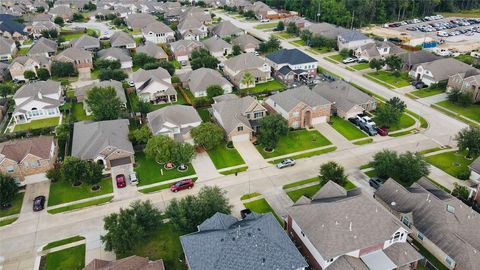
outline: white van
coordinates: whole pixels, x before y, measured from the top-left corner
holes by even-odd
[[[136,173],[132,172],[129,176],[131,186],[132,185],[137,185],[139,181],[138,180],[137,175],[136,177]]]

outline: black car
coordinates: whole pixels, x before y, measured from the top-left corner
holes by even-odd
[[[358,126],[360,125],[360,120],[356,117],[351,117],[353,118],[348,118],[349,121],[355,125]]]
[[[380,188],[383,184],[380,178],[376,177],[373,177],[369,179],[369,185],[374,188],[376,189]]]
[[[413,86],[417,89],[425,88],[427,86],[421,81],[413,81],[412,83],[412,87]]]
[[[46,200],[45,196],[36,196],[33,202],[33,211],[38,212],[36,211],[40,211],[44,209],[45,201]]]

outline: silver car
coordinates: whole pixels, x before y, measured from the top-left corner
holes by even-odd
[[[276,166],[278,169],[282,169],[282,168],[294,166],[296,164],[295,161],[296,160],[290,159],[286,159],[276,164]]]

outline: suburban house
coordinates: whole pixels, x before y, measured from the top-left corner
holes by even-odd
[[[294,23],[297,28],[298,29],[302,30],[312,25],[312,22],[304,18],[297,16],[293,16],[283,19],[283,24],[288,26],[290,23]]]
[[[469,165],[469,169],[471,170],[470,181],[471,179],[474,184],[474,185],[470,187],[470,192],[469,197],[472,198],[473,196],[473,200],[477,203],[480,203],[480,157],[476,159]]]
[[[407,241],[410,230],[379,204],[371,199],[359,188],[347,191],[333,181],[329,181],[310,199],[304,196],[287,209],[287,230],[290,236],[300,247],[300,251],[307,259],[312,269],[344,270],[349,269],[361,270],[376,269],[416,269],[418,261],[423,258]]]
[[[300,86],[300,87],[284,91],[270,96],[264,101],[264,105],[269,111],[273,111],[279,114],[288,121],[289,127],[296,128],[309,128],[317,124],[329,122],[331,111],[331,102],[311,90],[306,86]]]
[[[468,71],[451,75],[449,77],[447,85],[447,90],[457,89],[463,92],[467,92],[472,94],[473,102],[480,102],[480,70],[476,69],[470,69]]]
[[[126,269],[145,270],[165,270],[164,264],[162,259],[158,260],[152,261],[147,258],[134,255],[128,257],[116,260],[110,261],[98,259],[94,259],[82,269],[84,270],[119,270],[123,269],[128,270]]]
[[[448,80],[450,76],[459,73],[464,73],[471,70],[476,69],[471,66],[453,58],[444,58],[429,62],[420,64],[416,67],[412,73],[412,77],[416,80],[420,80],[424,83],[429,86],[433,84]]]
[[[259,270],[276,269],[290,269],[301,270],[309,266],[289,238],[272,213],[262,214],[250,213],[242,221],[233,216],[217,213],[198,226],[198,231],[179,237],[184,252],[188,269],[196,270],[211,269],[255,269]]]
[[[126,165],[127,166],[132,166],[134,162],[134,150],[132,144],[128,138],[129,129],[128,127],[129,123],[128,119],[120,119],[116,120],[100,121],[95,122],[87,121],[76,122],[74,125],[72,145],[72,156],[80,158],[84,160],[90,160],[103,165],[105,170],[109,170],[113,167]]]
[[[19,185],[29,184],[24,180],[26,176],[42,173],[44,173],[52,167],[56,159],[56,146],[55,139],[51,136],[41,136],[22,139],[17,139],[4,142],[0,144],[0,172],[13,177]]]
[[[287,84],[291,84],[296,81],[305,81],[316,77],[317,73],[317,69],[318,61],[310,56],[299,50],[295,48],[293,49],[282,49],[278,51],[271,53],[266,56],[267,63],[272,67],[274,74],[278,79]]]
[[[270,65],[266,61],[266,60],[252,53],[246,53],[230,58],[224,62],[224,72],[227,77],[234,85],[241,89],[253,87],[258,83],[262,83],[271,80],[271,69]],[[244,80],[245,74],[250,74],[252,78],[252,81],[248,82]]]
[[[426,63],[434,61],[443,58],[440,56],[438,56],[430,52],[423,50],[419,50],[421,51],[408,52],[399,55],[402,60],[403,65],[402,70],[403,71],[409,72],[409,75],[412,76],[412,71],[414,74],[416,66]]]
[[[61,113],[59,107],[63,101],[62,90],[60,82],[49,80],[45,81],[39,81],[25,84],[16,91],[13,97],[15,104],[15,109],[12,116],[17,124],[26,123],[33,120],[56,117],[60,117]]]
[[[390,56],[395,55],[399,55],[405,53],[405,50],[388,41],[375,41],[374,43],[370,43],[359,47],[354,51],[354,55],[358,58],[362,58],[368,61],[375,59],[383,59]]]
[[[136,43],[134,39],[128,34],[124,32],[120,31],[116,31],[110,38],[110,41],[111,47],[118,48],[135,49],[136,47]]]
[[[156,44],[169,43],[175,41],[175,32],[169,27],[163,23],[158,21],[156,21],[146,25],[142,30],[143,37],[144,37],[146,41],[152,42]]]
[[[106,81],[102,81],[80,87],[75,90],[75,96],[77,100],[77,102],[81,102],[83,103],[83,107],[87,115],[91,115],[91,111],[88,105],[85,101],[87,98],[87,94],[92,88],[97,87],[103,88],[110,87],[114,89],[118,98],[119,98],[124,108],[128,107],[127,106],[127,101],[124,89],[121,82],[114,80],[108,80]]]
[[[25,71],[33,71],[36,75],[39,68],[44,68],[50,71],[50,67],[51,63],[50,59],[49,59],[44,56],[40,55],[35,55],[33,56],[19,56],[13,59],[13,60],[9,67],[9,71],[12,79],[21,80],[25,80],[24,75]]]
[[[179,40],[169,44],[172,52],[174,56],[177,61],[182,62],[188,61],[190,56],[193,51],[198,50],[202,48],[204,48],[204,44],[202,42],[194,40]]]
[[[221,38],[214,36],[207,39],[202,41],[202,42],[211,54],[212,55],[217,58],[225,56],[232,53],[232,45],[226,42],[226,41]]]
[[[332,114],[337,115],[345,119],[353,117],[366,111],[368,112],[376,109],[377,106],[375,98],[372,97],[346,82],[341,80],[335,80],[337,81],[326,82],[322,82],[316,85],[313,89],[313,91],[332,103]]]
[[[348,31],[348,30],[342,27],[328,23],[324,22],[320,23],[315,23],[310,25],[306,27],[306,30],[309,30],[312,34],[314,36],[322,36],[330,39],[337,40],[338,36],[343,33]]]
[[[223,94],[227,94],[232,92],[232,84],[226,79],[216,70],[211,69],[207,68],[199,68],[188,73],[184,76],[180,76],[184,87],[187,87],[195,97],[202,97],[207,96],[207,88],[211,86],[216,85],[220,86],[224,90]]]
[[[238,45],[242,51],[247,53],[251,52],[252,53],[256,51],[259,47],[261,42],[259,40],[252,36],[247,34],[244,34],[237,37],[232,40],[232,45]]]
[[[85,50],[94,52],[100,49],[100,41],[98,38],[94,37],[85,34],[80,37],[72,40],[70,42],[71,47],[76,48],[84,49]]]
[[[158,60],[163,60],[168,61],[168,56],[164,50],[159,46],[158,46],[154,43],[146,41],[144,45],[137,48],[136,53],[143,53],[149,56],[153,57]]]
[[[57,48],[58,48],[57,42],[54,41],[43,37],[42,37],[36,41],[30,48],[27,54],[31,56],[36,55],[42,55],[46,57],[50,57],[54,56],[57,52]]]
[[[221,38],[236,36],[240,36],[240,35],[244,34],[244,31],[231,23],[230,21],[222,21],[213,27],[211,31],[213,35],[217,36]]]
[[[147,114],[148,125],[153,135],[164,135],[180,142],[187,142],[193,144],[193,140],[190,134],[191,129],[198,126],[202,123],[202,120],[194,107],[185,105],[170,105],[151,112]]]
[[[127,27],[132,30],[137,31],[141,30],[143,28],[149,24],[154,22],[158,22],[154,16],[149,14],[143,13],[131,13],[133,14],[129,14],[125,20]]]
[[[258,120],[266,116],[266,109],[260,103],[260,102],[253,97],[247,96],[241,98],[233,94],[227,94],[225,95],[214,97],[214,104],[212,104],[212,114],[214,119],[225,131],[227,135],[227,139],[233,141],[242,141],[251,140],[256,133],[259,127],[259,122]]]
[[[26,27],[29,29],[29,33],[35,38],[41,37],[42,35],[42,31],[49,30],[57,30],[57,32],[60,32],[60,27],[51,21],[34,21],[30,27]]]
[[[52,15],[53,18],[60,17],[64,19],[64,21],[71,21],[73,17],[73,11],[67,6],[56,6],[58,7],[51,8],[48,12],[48,14]]]
[[[196,40],[198,41],[203,38],[207,37],[208,33],[208,29],[206,25],[198,18],[194,16],[187,16],[182,20],[181,20],[177,27],[177,30],[182,38],[185,40]]]
[[[76,48],[67,48],[62,52],[55,57],[56,60],[60,62],[71,63],[74,65],[75,70],[79,71],[82,70],[89,70],[93,69],[93,66],[92,53],[88,51],[82,49]]]
[[[133,73],[132,77],[136,90],[138,96],[140,100],[153,103],[171,103],[177,101],[177,93],[175,89],[171,83],[171,77],[169,72],[160,67],[153,70],[144,70],[140,68],[139,70]]]
[[[338,49],[339,51],[343,49],[351,50],[355,50],[360,47],[375,42],[374,40],[368,37],[362,33],[357,31],[352,30],[348,30],[348,31],[343,32],[338,35],[337,42]]]
[[[126,49],[114,48],[107,48],[109,49],[105,49],[98,51],[97,56],[101,59],[103,59],[115,61],[119,61],[122,69],[129,69],[133,67],[132,57],[130,55],[130,51]]]
[[[17,48],[14,40],[5,38],[0,36],[0,61],[7,61],[11,60],[17,51]]]
[[[426,178],[422,178],[407,188],[392,179],[387,180],[375,193],[375,198],[394,214],[398,219],[412,230],[411,236],[449,269],[475,270],[480,264],[480,257],[478,253],[480,246],[480,238],[477,233],[480,226],[480,218],[479,214],[459,200],[435,185]]]
[[[266,4],[262,2],[258,1],[254,2],[256,3],[253,3],[252,9],[255,14],[256,18],[260,20],[265,19],[278,19],[279,17],[279,15],[277,11],[272,9]]]

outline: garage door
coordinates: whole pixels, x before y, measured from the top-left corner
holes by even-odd
[[[111,167],[121,166],[122,165],[126,165],[131,163],[131,161],[130,157],[124,157],[126,158],[122,158],[111,160],[110,163]]]
[[[250,136],[247,132],[247,134],[243,134],[234,136],[232,137],[232,141],[237,142],[242,141],[246,141],[250,140]]]
[[[312,118],[312,125],[320,124],[321,123],[326,123],[327,121],[327,117],[325,116],[320,117]]]

